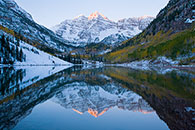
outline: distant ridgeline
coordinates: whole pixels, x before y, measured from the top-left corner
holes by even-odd
[[[26,60],[26,56],[23,53],[22,48],[20,48],[20,43],[19,39],[10,39],[9,37],[5,37],[3,34],[1,37],[0,35],[0,64],[12,64],[16,61],[22,62]]]

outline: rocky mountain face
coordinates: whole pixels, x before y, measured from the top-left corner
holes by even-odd
[[[26,40],[27,38],[29,42],[34,43],[40,43],[40,44],[48,47],[53,48],[59,51],[63,51],[63,52],[71,49],[71,46],[67,45],[68,41],[65,40],[59,37],[54,33],[50,30],[45,27],[40,25],[35,22],[29,13],[28,13],[17,5],[17,3],[13,0],[0,0],[0,20],[1,30],[3,27],[7,28],[13,32],[15,33],[13,35],[17,33],[18,35],[22,35]]]
[[[192,65],[195,63],[194,59],[195,55],[194,51],[195,35],[195,30],[194,32],[195,24],[195,4],[194,0],[170,0],[166,7],[161,10],[157,16],[149,25],[143,32],[128,40],[124,44],[120,44],[120,46],[113,49],[111,53],[106,56],[107,60],[112,63],[120,63],[145,60],[154,60],[160,57],[166,57],[177,61],[179,65]]]
[[[113,21],[109,19],[97,11],[93,13],[88,17],[87,17],[83,15],[76,17],[72,20],[66,20],[64,21],[60,24],[53,27],[52,29],[58,36],[62,37],[66,40],[70,41],[72,44],[70,45],[79,46],[85,46],[86,44],[93,43],[101,43],[110,44],[119,43],[128,39],[138,34],[139,33],[148,26],[148,24],[155,18],[147,16],[135,18],[123,19],[116,22]]]
[[[175,32],[181,31],[191,27],[191,25],[195,20],[195,1],[193,0],[170,0],[168,4],[165,8],[161,10],[157,16],[157,18],[153,21],[151,23],[146,30],[147,34],[148,33],[156,34],[158,32],[163,30],[164,31],[172,30]]]

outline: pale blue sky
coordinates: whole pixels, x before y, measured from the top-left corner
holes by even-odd
[[[95,0],[43,0],[15,0],[18,4],[20,6],[32,15],[35,21],[42,25],[46,26],[47,27],[51,27],[57,24],[58,24],[66,19],[72,19],[76,16],[82,14],[86,16],[87,16],[96,11],[100,12],[101,13],[110,19],[115,21],[124,18],[134,17],[146,15],[152,16],[156,16],[161,9],[165,7],[169,0]]]

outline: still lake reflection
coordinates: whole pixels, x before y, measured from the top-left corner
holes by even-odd
[[[194,84],[195,80],[195,76],[194,72],[178,71],[180,70],[167,71],[161,68],[148,71],[135,70],[127,68],[119,67],[88,68],[80,66],[72,67],[69,68],[60,66],[56,67],[46,66],[48,67],[32,67],[0,68],[0,129],[29,130],[114,130],[169,130],[192,130],[195,128],[194,124],[195,120],[195,88]]]

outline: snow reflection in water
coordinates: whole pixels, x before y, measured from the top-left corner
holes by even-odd
[[[181,72],[169,72],[165,74],[161,74],[150,71],[142,71],[127,69],[129,68],[112,67],[85,69],[81,67],[63,68],[65,67],[31,67],[12,69],[1,69],[0,81],[0,129],[66,129],[64,128],[71,129],[117,129],[115,128],[127,129],[131,128],[135,129],[168,129],[168,127],[172,129],[189,129],[193,128],[193,111],[186,111],[186,108],[190,108],[194,109],[193,99],[194,85],[193,80],[194,76],[193,73]],[[176,126],[175,121],[180,122]],[[65,125],[62,121],[66,121]],[[72,125],[76,123],[78,125]]]

